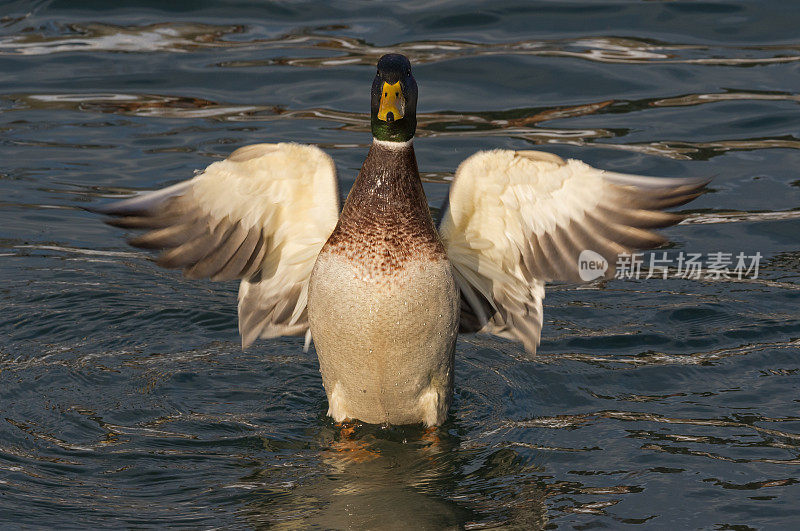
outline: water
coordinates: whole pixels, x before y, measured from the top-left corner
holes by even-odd
[[[800,9],[791,2],[361,2],[138,2],[111,6],[105,2],[5,2],[0,11],[0,290],[0,521],[5,525],[92,527],[113,526],[387,528],[692,527],[732,529],[791,527],[800,519],[800,394],[800,262],[800,108]],[[433,434],[414,427],[359,426],[348,434],[325,417],[326,404],[314,352],[302,353],[302,337],[263,341],[242,353],[236,327],[236,284],[189,281],[153,265],[149,254],[126,247],[123,234],[80,208],[132,192],[178,182],[244,144],[285,140],[317,143],[336,159],[343,191],[350,187],[368,146],[368,92],[376,59],[391,49],[411,56],[420,88],[419,160],[431,206],[440,205],[457,164],[479,148],[538,148],[612,170],[667,176],[716,176],[710,192],[685,207],[690,221],[664,231],[674,241],[669,252],[760,252],[764,256],[758,280],[617,280],[599,284],[553,286],[547,293],[542,347],[534,360],[525,360],[519,345],[492,337],[462,336],[457,349],[455,402],[448,423]]]

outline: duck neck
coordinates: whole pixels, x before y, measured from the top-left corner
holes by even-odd
[[[342,219],[354,216],[361,216],[366,212],[376,216],[393,216],[399,212],[404,217],[409,215],[428,220],[432,223],[425,195],[419,175],[412,139],[406,142],[391,142],[374,139],[360,172],[347,198],[342,213]]]

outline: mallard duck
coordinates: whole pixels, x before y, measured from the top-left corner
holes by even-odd
[[[418,91],[408,58],[390,53],[379,60],[371,91],[372,146],[339,214],[336,170],[331,158],[316,147],[291,143],[259,144],[242,147],[188,181],[94,209],[119,227],[150,230],[129,242],[134,246],[164,250],[156,262],[164,267],[182,269],[187,278],[240,279],[238,314],[243,349],[259,338],[306,334],[306,347],[313,339],[329,404],[328,415],[338,422],[349,419],[372,423],[439,425],[445,420],[453,392],[454,349],[459,331],[495,334],[521,342],[527,352],[534,353],[540,337],[545,282],[579,281],[578,256],[587,249],[609,261],[604,277],[612,277],[618,254],[660,245],[666,240],[648,229],[672,225],[682,218],[660,210],[687,202],[703,191],[705,180],[652,178],[601,171],[581,162],[538,151],[491,150],[475,153],[459,165],[438,228],[431,216],[418,171],[413,142]]]

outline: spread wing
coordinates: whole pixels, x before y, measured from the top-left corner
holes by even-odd
[[[601,255],[608,263],[605,278],[613,277],[618,254],[662,245],[667,240],[648,229],[668,226],[679,222],[683,217],[660,210],[687,202],[701,193],[707,179],[666,179],[620,174],[596,169],[576,160],[565,161],[556,155],[533,151],[494,150],[475,153],[459,166],[449,195],[449,206],[442,219],[440,231],[462,292],[461,330],[493,333],[521,341],[529,352],[535,352],[542,325],[542,305],[545,281],[580,281],[578,258],[583,250],[589,250]]]
[[[182,269],[187,277],[217,280],[241,279],[239,295],[239,326],[243,347],[250,345],[256,338],[303,333],[308,329],[306,305],[310,274],[318,253],[336,225],[339,210],[336,175],[333,161],[318,148],[306,145],[283,143],[250,145],[238,149],[226,159],[212,164],[194,178],[160,190],[146,193],[91,210],[116,217],[108,222],[119,227],[150,230],[129,242],[133,246],[163,250],[156,263],[164,267]]]

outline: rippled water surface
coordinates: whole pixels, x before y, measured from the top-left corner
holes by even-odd
[[[382,2],[150,2],[5,1],[0,13],[0,523],[32,526],[358,528],[577,528],[630,526],[733,529],[791,527],[800,521],[800,107],[800,7],[786,1]],[[554,286],[547,293],[542,346],[532,361],[516,343],[485,336],[462,336],[457,347],[455,400],[448,423],[432,434],[415,427],[358,426],[348,434],[325,417],[326,404],[314,351],[303,353],[301,337],[261,341],[244,353],[238,344],[235,283],[192,282],[154,265],[150,254],[126,247],[124,234],[81,209],[110,198],[179,181],[244,144],[287,140],[318,144],[334,157],[344,192],[352,184],[369,144],[368,93],[377,57],[396,50],[411,57],[420,89],[419,162],[431,206],[440,205],[458,162],[480,148],[542,149],[616,171],[667,176],[715,176],[709,192],[685,207],[688,221],[667,230],[673,252],[759,252],[764,256],[758,280],[641,279]]]

